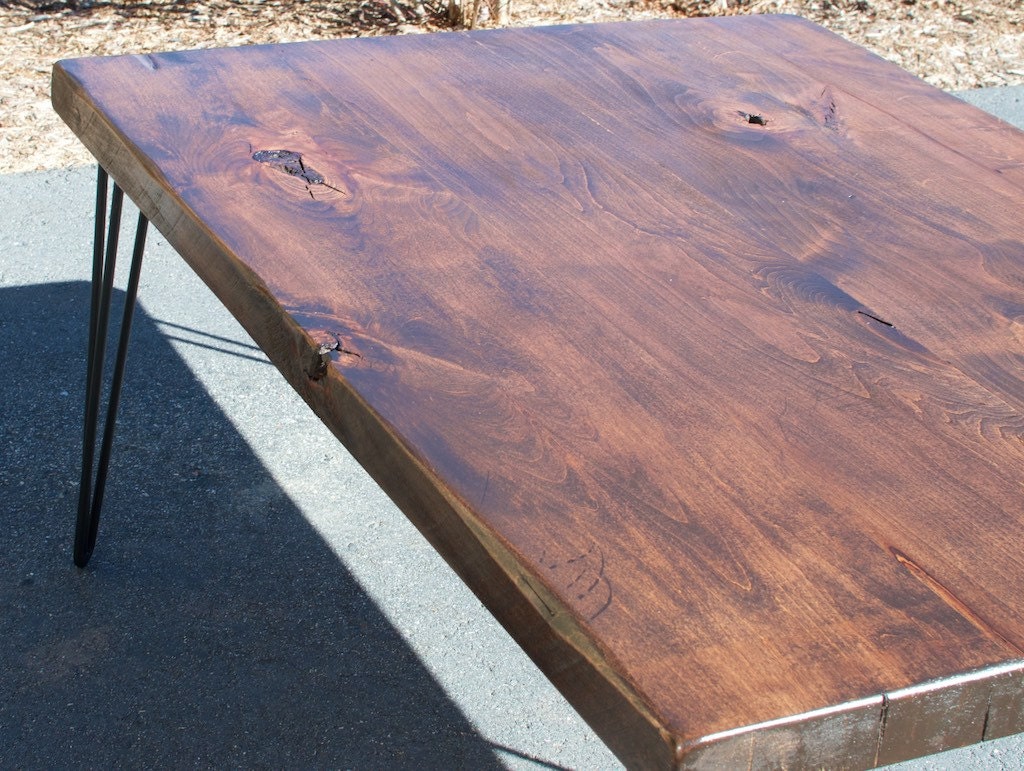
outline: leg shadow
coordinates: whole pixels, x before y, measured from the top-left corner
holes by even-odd
[[[96,554],[85,572],[72,567],[71,548],[77,496],[89,286],[78,282],[0,289],[0,410],[0,545],[0,767],[136,766],[351,767],[501,767],[494,754],[264,468],[139,305],[137,309],[125,387]],[[53,372],[71,368],[78,390],[53,384]]]

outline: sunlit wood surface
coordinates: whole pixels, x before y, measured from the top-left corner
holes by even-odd
[[[750,17],[351,40],[61,62],[54,70],[54,105],[83,141],[249,331],[287,378],[623,760],[632,765],[812,765],[862,767],[1024,730],[1024,355],[1024,135],[813,25],[791,17]]]

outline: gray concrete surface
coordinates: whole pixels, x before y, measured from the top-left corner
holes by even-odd
[[[0,177],[0,614],[0,768],[161,767],[378,768],[617,768],[616,760],[291,390],[231,317],[158,235],[150,239],[99,546],[87,572],[71,566],[70,550],[78,474],[94,170],[75,169]],[[902,765],[907,769],[1024,769],[1024,734]],[[965,98],[1024,127],[1024,88],[972,92]]]
[[[989,88],[955,93],[962,99],[1020,128],[1024,128],[1024,87],[1004,87],[1002,88]]]

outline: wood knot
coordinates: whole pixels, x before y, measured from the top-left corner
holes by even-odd
[[[262,150],[254,152],[251,158],[260,163],[266,164],[277,170],[300,178],[307,184],[324,184],[325,180],[323,176],[313,168],[306,165],[300,153],[288,150]]]
[[[331,343],[321,343],[313,353],[310,365],[307,370],[308,377],[314,381],[319,380],[326,375],[331,359],[331,354],[335,352],[345,355],[362,358],[361,354],[345,347],[339,335],[334,332],[329,333],[335,340]]]
[[[328,183],[323,175],[303,160],[302,154],[291,150],[276,149],[274,150],[259,150],[252,153],[251,158],[257,162],[298,179],[305,184],[306,191],[315,201],[316,197],[313,192],[313,186],[319,186],[340,193],[345,194],[343,190]]]

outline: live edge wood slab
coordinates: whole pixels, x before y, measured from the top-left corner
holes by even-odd
[[[1024,730],[1024,135],[808,22],[790,17],[752,17],[440,34],[63,61],[53,72],[53,105],[89,149],[248,330],[285,376],[620,757],[630,766],[869,766]]]

